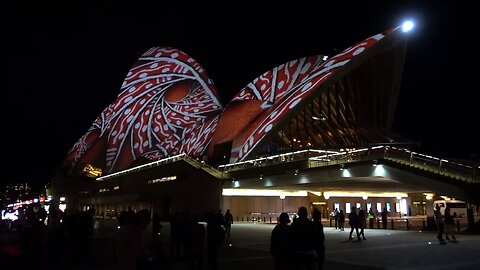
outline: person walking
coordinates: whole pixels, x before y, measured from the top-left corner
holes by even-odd
[[[227,236],[230,237],[231,227],[233,223],[233,215],[231,213],[230,209],[227,209],[227,210],[224,217],[225,219],[225,228]]]
[[[450,241],[449,234],[452,238],[452,240],[456,240],[456,238],[454,234],[454,230],[455,222],[453,217],[451,213],[450,214],[451,210],[449,207],[446,207],[445,210],[444,220],[445,232],[446,240]]]
[[[284,212],[279,215],[279,222],[274,228],[271,234],[270,245],[270,252],[274,260],[275,270],[286,270],[291,269],[291,258],[292,248],[291,250],[292,231],[290,225],[287,225],[290,223],[290,219],[287,213]]]
[[[441,213],[439,204],[436,204],[436,208],[434,211],[434,216],[438,231],[437,238],[442,243],[446,241],[443,239],[444,224],[443,217]]]
[[[344,231],[345,216],[343,210],[340,210],[339,214],[339,218],[338,223],[339,221],[339,227],[340,231]]]
[[[358,229],[358,224],[359,222],[358,217],[356,212],[356,208],[357,207],[353,206],[351,207],[351,211],[348,217],[349,221],[349,226],[350,224],[351,230],[349,235],[349,239],[353,239],[352,236],[352,234],[354,230],[356,231],[357,239],[358,240],[360,240],[360,237]]]
[[[360,231],[360,236],[362,236],[362,239],[365,240],[366,240],[364,233],[364,231],[366,224],[366,220],[365,211],[362,209],[361,208],[358,214],[358,224]]]
[[[339,212],[337,208],[335,208],[334,211],[334,217],[335,229],[339,228],[338,227],[338,222]]]

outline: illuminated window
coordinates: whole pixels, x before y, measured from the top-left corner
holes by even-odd
[[[115,186],[114,185],[113,190],[119,190],[119,186]]]
[[[389,202],[386,203],[387,212],[391,212],[391,203]]]
[[[361,205],[358,201],[356,204],[356,208],[359,209],[361,208]]]
[[[97,177],[102,175],[102,169],[100,168],[95,167],[89,164],[88,164],[84,167],[83,172],[87,177]]]
[[[351,211],[351,204],[348,202],[346,203],[345,204],[346,210],[345,208],[346,212],[346,213],[350,213]]]
[[[397,202],[395,205],[395,209],[397,213],[400,212],[400,203]]]
[[[336,210],[340,211],[340,206],[339,202],[335,202],[334,205],[334,209],[338,209]]]
[[[377,212],[382,212],[382,206],[380,202],[379,201],[376,205],[377,209]]]
[[[150,180],[148,180],[147,184],[152,184],[157,183],[171,181],[176,180],[176,176],[170,176],[168,177],[164,177],[156,179]]]

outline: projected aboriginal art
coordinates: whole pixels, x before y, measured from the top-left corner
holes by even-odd
[[[360,54],[384,37],[384,34],[378,34],[351,47],[336,55],[327,61],[322,61],[322,56],[318,56],[303,58],[286,63],[264,74],[245,87],[241,92],[234,97],[232,101],[238,103],[234,105],[238,110],[230,110],[230,104],[226,109],[224,113],[241,114],[243,106],[257,106],[256,115],[249,115],[254,120],[245,127],[241,129],[242,132],[234,138],[233,142],[231,158],[232,161],[239,161],[243,159],[261,142],[274,126],[294,108],[302,105],[304,99],[316,89],[333,74],[343,66],[347,64],[352,58]],[[216,128],[221,130],[226,123],[221,120],[221,125]],[[249,101],[256,100],[262,102],[253,103]]]
[[[142,55],[128,73],[117,99],[102,112],[85,135],[74,145],[67,158],[73,173],[89,164],[103,169],[103,175],[131,167],[139,160],[151,161],[182,153],[195,157],[205,155],[212,156],[215,146],[227,142],[231,143],[230,161],[241,161],[253,154],[258,147],[267,142],[269,136],[283,120],[307,103],[310,96],[319,95],[316,90],[336,73],[393,31],[393,30],[370,37],[327,60],[321,55],[302,58],[283,64],[265,73],[241,90],[228,104],[224,111],[219,101],[216,89],[204,70],[195,60],[179,50],[168,48],[152,48]]]
[[[222,106],[218,101],[216,89],[202,67],[195,60],[179,50],[168,48],[152,48],[141,56],[128,73],[117,99],[102,112],[85,135],[73,146],[67,158],[72,164],[81,166],[92,163],[103,168],[103,172],[112,172],[127,168],[140,157],[150,160],[154,160],[180,153],[186,153],[193,156],[197,156],[203,153],[211,139],[211,134],[215,129]]]

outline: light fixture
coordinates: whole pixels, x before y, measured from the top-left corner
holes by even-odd
[[[344,170],[345,166],[345,164],[340,164],[340,169],[341,171]]]
[[[377,160],[373,160],[373,166],[376,167],[378,163],[378,161]]]
[[[319,116],[312,116],[312,119],[318,121],[326,121],[327,119],[327,117],[322,113],[320,113]]]
[[[412,30],[414,26],[414,23],[412,21],[408,20],[403,23],[401,27],[402,27],[402,31],[404,32],[408,32]]]
[[[297,171],[296,169],[294,174],[295,176],[298,175],[298,169]]]
[[[263,174],[260,174],[260,177],[259,177],[261,181],[263,178]]]

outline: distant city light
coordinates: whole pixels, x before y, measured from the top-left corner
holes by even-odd
[[[404,32],[408,32],[412,30],[414,26],[414,23],[411,21],[405,21],[402,25],[402,31]]]

